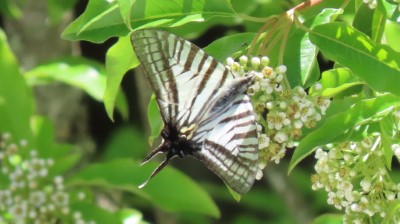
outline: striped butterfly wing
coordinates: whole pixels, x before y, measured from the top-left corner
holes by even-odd
[[[137,31],[132,34],[132,43],[136,54],[143,67],[147,79],[156,96],[157,102],[164,122],[175,126],[179,129],[193,123],[204,114],[204,106],[213,99],[215,95],[220,95],[221,88],[228,79],[233,79],[233,77],[227,69],[196,46],[187,41],[169,33],[157,30],[146,29]]]
[[[177,155],[181,157],[189,155],[201,160],[209,168],[228,184],[234,190],[242,194],[249,190],[255,179],[258,157],[258,144],[255,119],[251,103],[244,92],[252,82],[252,77],[234,78],[231,72],[222,65],[196,46],[176,36],[163,31],[153,30],[139,30],[132,33],[132,43],[137,56],[142,65],[146,77],[155,94],[164,124],[162,135],[164,142],[155,150],[146,157],[146,162],[159,152],[167,152],[166,158],[150,177],[154,176],[159,171],[167,164],[169,159]],[[189,130],[189,134],[182,135],[183,130]]]

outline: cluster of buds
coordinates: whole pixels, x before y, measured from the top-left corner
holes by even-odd
[[[397,212],[390,217],[386,217],[388,212],[397,202],[400,197],[400,185],[393,182],[388,172],[385,161],[386,162],[380,135],[367,137],[359,142],[348,142],[336,145],[326,146],[325,149],[319,148],[316,152],[315,157],[317,160],[315,167],[316,173],[311,176],[313,190],[324,189],[328,194],[327,202],[339,210],[345,210],[344,223],[368,223],[368,220],[388,218],[390,223],[400,223],[400,214]],[[395,143],[392,147],[394,155],[400,154],[400,146]]]
[[[0,187],[0,223],[9,221],[13,223],[33,223],[37,224],[44,223],[56,223],[60,220],[69,220],[69,222],[82,224],[87,223],[94,223],[93,221],[89,222],[85,222],[79,212],[70,212],[70,195],[65,189],[62,176],[57,176],[53,177],[49,176],[49,171],[54,164],[54,160],[50,158],[40,158],[37,151],[33,149],[29,150],[27,141],[22,140],[17,143],[13,141],[10,134],[6,133],[0,136],[0,166],[1,170],[0,177],[1,184]]]
[[[286,66],[282,65],[273,68],[269,66],[269,57],[254,57],[250,60],[245,56],[241,56],[238,63],[229,57],[227,61],[227,67],[237,76],[242,76],[252,73],[256,76],[254,84],[248,90],[247,94],[251,97],[253,106],[257,117],[259,140],[259,165],[260,171],[257,176],[257,180],[262,177],[262,170],[270,160],[279,163],[286,153],[286,148],[293,148],[296,141],[302,136],[302,128],[314,128],[325,112],[331,101],[320,96],[309,96],[302,87],[290,88],[286,75]],[[320,84],[315,84],[314,89],[321,89]]]

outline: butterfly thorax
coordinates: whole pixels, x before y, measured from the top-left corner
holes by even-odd
[[[167,157],[171,158],[175,156],[180,156],[178,157],[182,158],[189,155],[193,155],[193,153],[196,149],[197,148],[190,139],[192,131],[187,131],[187,128],[184,128],[179,131],[174,127],[170,125],[166,125],[163,129],[161,135],[164,140],[163,144],[166,146],[165,151],[167,151]]]

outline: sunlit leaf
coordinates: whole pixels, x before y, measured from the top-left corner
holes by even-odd
[[[338,69],[333,69],[323,72],[320,82],[322,86],[322,95],[329,98],[334,96],[354,86],[364,84],[364,82],[362,81],[356,76],[350,70],[346,68],[336,68]]]
[[[121,103],[119,104],[124,105],[125,109],[120,111],[124,119],[128,117],[128,113],[124,96],[120,95],[120,87],[123,77],[127,71],[137,66],[139,63],[137,59],[134,54],[131,44],[129,34],[128,36],[122,37],[107,51],[106,58],[106,70],[107,74],[106,87],[104,95],[104,102],[107,113],[111,120],[113,120],[113,116],[115,103]],[[117,104],[117,108],[121,107]]]
[[[312,221],[311,224],[342,224],[343,222],[343,215],[337,214],[326,214],[319,216]]]
[[[210,18],[219,16],[222,17],[233,17],[235,15],[230,6],[225,0],[218,0],[214,1],[208,0],[200,0],[189,2],[183,0],[169,1],[168,4],[162,4],[157,0],[136,0],[132,7],[130,20],[131,22],[131,27],[136,28],[152,27],[156,26],[161,27],[169,27],[178,26],[195,21],[203,21]],[[105,1],[91,0],[88,5],[84,13],[67,27],[64,31],[62,35],[65,39],[74,40],[89,40],[93,42],[102,42],[107,39],[114,36],[126,36],[130,31],[125,24],[116,1]]]
[[[398,83],[400,83],[400,53],[396,52],[388,46],[376,44],[372,41],[364,34],[343,23],[331,23],[329,24],[321,25],[314,28],[310,34],[311,41],[318,46],[323,53],[329,58],[351,69],[353,73],[363,79],[372,88],[377,91],[390,92],[400,96],[400,88],[398,88]]]
[[[24,139],[33,144],[32,140],[33,140],[29,121],[30,117],[33,113],[34,109],[33,95],[24,78],[20,73],[19,66],[7,42],[6,36],[0,28],[0,97],[0,132],[7,132],[11,133],[13,138],[17,141]]]
[[[94,164],[88,166],[79,172],[73,175],[70,179],[66,181],[66,185],[71,186],[91,186],[128,191],[138,195],[147,199],[155,205],[167,211],[188,211],[207,215],[215,217],[219,217],[219,211],[218,209],[208,194],[193,181],[185,175],[170,166],[168,166],[148,183],[142,190],[138,188],[149,176],[158,163],[150,162],[143,166],[139,166],[139,162],[128,159],[117,159],[109,162]]]
[[[247,48],[242,45],[245,44],[251,43],[251,42],[255,34],[256,33],[238,33],[240,34],[229,35],[231,36],[226,36],[215,41],[203,49],[209,54],[209,55],[213,57],[217,60],[223,63],[224,63],[227,58],[233,56],[234,53],[240,52],[244,49]]]

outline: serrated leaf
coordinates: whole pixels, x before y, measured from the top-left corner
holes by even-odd
[[[106,74],[107,72],[106,86],[104,94],[104,103],[106,111],[110,119],[113,120],[114,108],[116,102],[117,102],[117,109],[119,104],[126,106],[126,110],[121,111],[122,117],[126,119],[128,115],[125,97],[120,90],[120,85],[122,81],[123,77],[127,71],[139,65],[139,63],[133,51],[130,40],[130,36],[120,37],[116,43],[107,51],[106,58]]]
[[[363,79],[373,90],[384,92],[390,92],[397,95],[400,95],[400,88],[398,88],[398,83],[400,83],[400,53],[396,52],[388,46],[376,44],[372,41],[366,35],[343,23],[332,23],[316,26],[310,33],[310,38],[313,43],[316,44],[325,55],[332,60],[351,69],[353,73]]]
[[[376,116],[391,110],[400,102],[400,97],[390,94],[386,94],[373,98],[360,101],[349,107],[348,109],[331,116],[325,120],[321,127],[310,133],[301,140],[298,146],[295,150],[290,162],[289,172],[304,158],[314,152],[316,147],[330,143],[334,140],[347,133],[352,131],[357,126],[371,121]]]
[[[168,4],[162,4],[157,0],[136,0],[132,6],[130,19],[131,25],[134,29],[139,28],[152,27],[156,26],[163,27],[171,27],[178,26],[195,21],[203,21],[210,18],[219,16],[224,17],[233,17],[235,14],[226,1],[222,0],[211,1],[207,0],[200,0],[194,1],[189,4],[184,0],[169,1]],[[114,36],[126,36],[130,31],[126,26],[118,8],[117,1],[103,1],[91,0],[88,5],[84,13],[67,27],[62,34],[63,38],[70,40],[88,40],[92,42],[102,42],[107,39]]]
[[[139,162],[128,159],[117,159],[112,161],[103,163],[92,164],[74,175],[66,181],[66,185],[73,187],[84,186],[88,186],[103,187],[109,189],[122,190],[131,192],[148,200],[157,206],[167,211],[188,211],[196,213],[208,215],[214,217],[219,217],[219,210],[208,194],[193,181],[185,175],[170,166],[165,167],[157,176],[150,180],[142,190],[137,187],[144,182],[159,163],[151,162],[139,167]]]

